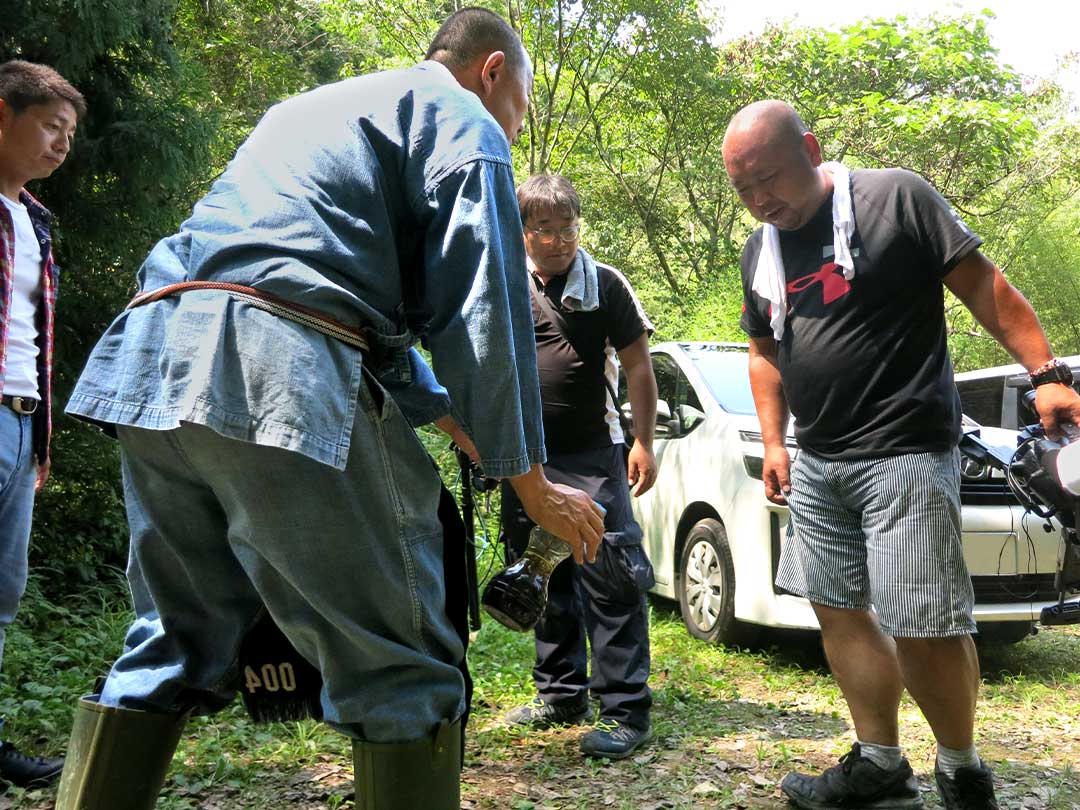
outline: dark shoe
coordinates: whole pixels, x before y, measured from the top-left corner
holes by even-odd
[[[538,696],[528,704],[513,709],[505,717],[507,724],[529,726],[534,728],[543,729],[556,725],[573,725],[581,723],[589,717],[590,712],[587,700],[579,701],[565,701],[557,703],[549,703]]]
[[[861,755],[859,743],[855,743],[849,752],[841,758],[839,764],[828,769],[818,777],[797,773],[786,775],[780,787],[795,806],[809,810],[844,810],[848,808],[858,808],[866,810],[899,810],[922,807],[923,803],[917,782],[906,758],[894,770],[884,770],[869,759]]]
[[[581,742],[581,751],[588,756],[621,759],[627,757],[650,740],[653,736],[651,727],[641,730],[619,722],[601,719],[593,730],[584,736]]]
[[[935,770],[935,774],[938,790],[946,810],[999,810],[995,795],[991,770],[981,759],[978,767],[971,766],[958,768],[952,780],[939,770]]]
[[[64,765],[64,759],[23,755],[10,742],[1,742],[0,747],[0,781],[22,787],[40,787],[50,784],[58,778]]]

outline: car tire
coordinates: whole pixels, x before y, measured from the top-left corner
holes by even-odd
[[[1032,622],[1000,622],[986,623],[978,626],[978,630],[974,638],[977,644],[987,644],[1010,645],[1018,643],[1035,635],[1036,630]]]
[[[736,621],[734,611],[736,582],[733,559],[724,527],[718,520],[707,518],[699,521],[689,530],[681,556],[678,596],[681,614],[685,625],[691,636],[707,642],[729,646],[742,646],[750,643],[754,635],[753,626]]]

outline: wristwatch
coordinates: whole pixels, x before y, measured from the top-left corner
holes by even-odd
[[[1038,367],[1029,374],[1030,381],[1033,388],[1050,383],[1062,383],[1069,386],[1073,384],[1074,376],[1068,364],[1058,359],[1054,359]]]

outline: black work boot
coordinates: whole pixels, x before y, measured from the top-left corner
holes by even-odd
[[[355,796],[355,810],[460,810],[460,778],[462,766],[462,744],[461,719],[452,723],[443,721],[432,736],[402,743],[373,743],[357,740],[353,741]]]
[[[64,759],[23,755],[11,742],[0,742],[0,782],[6,783],[25,788],[46,786],[51,783],[59,776],[64,764]]]
[[[55,810],[153,810],[174,752],[189,715],[156,713],[99,705],[96,696],[81,699],[77,708],[58,794]]]
[[[894,770],[884,770],[868,758],[862,756],[859,744],[855,742],[849,752],[841,758],[839,764],[828,769],[818,776],[795,773],[786,775],[780,787],[793,804],[805,810],[902,810],[922,807],[923,803],[917,781],[905,757]]]
[[[944,772],[935,769],[935,779],[945,810],[999,810],[995,795],[991,770],[981,759],[979,765],[962,767],[957,769],[953,778],[949,778]]]

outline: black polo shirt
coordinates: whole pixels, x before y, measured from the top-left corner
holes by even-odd
[[[597,263],[599,306],[595,311],[583,312],[564,308],[561,301],[567,275],[553,277],[545,287],[536,276],[532,276],[534,292],[545,297],[571,338],[569,342],[534,296],[532,303],[546,447],[549,453],[570,453],[610,446],[623,440],[617,412],[611,402],[605,376],[614,389],[617,385],[616,354],[653,329],[627,280],[613,268]]]

